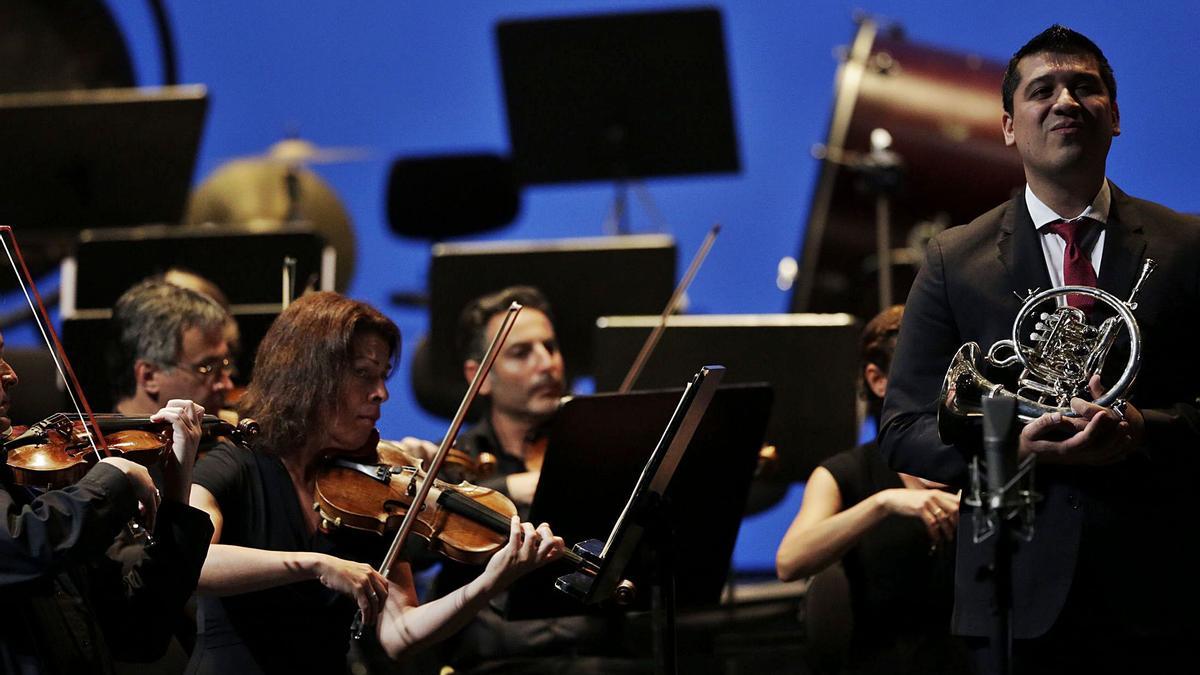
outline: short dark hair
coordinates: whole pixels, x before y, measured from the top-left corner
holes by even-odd
[[[876,418],[880,416],[883,401],[872,392],[866,379],[865,368],[869,365],[875,365],[886,374],[889,370],[896,344],[904,311],[904,305],[894,305],[879,313],[866,324],[860,336],[860,355],[859,370],[860,392],[867,402],[869,413]]]
[[[1114,73],[1107,59],[1099,47],[1090,39],[1078,32],[1058,24],[1054,24],[1033,38],[1018,50],[1009,61],[1002,83],[1002,101],[1005,112],[1012,115],[1014,95],[1020,83],[1020,76],[1018,65],[1021,59],[1030,55],[1045,52],[1063,54],[1090,55],[1096,60],[1101,78],[1107,89],[1111,100],[1115,102],[1117,98],[1117,87]]]
[[[117,400],[133,396],[136,392],[135,363],[142,360],[167,369],[177,367],[182,347],[183,334],[187,329],[195,327],[205,332],[224,328],[231,318],[227,311],[212,298],[198,292],[169,283],[158,277],[152,277],[133,286],[124,292],[114,305],[111,323],[113,337],[107,357],[113,392]]]
[[[333,292],[307,293],[289,305],[275,320],[260,343],[255,359],[253,377],[237,407],[241,415],[257,420],[261,429],[254,442],[256,447],[284,455],[294,451],[310,437],[322,433],[339,406],[343,376],[352,367],[354,356],[352,350],[354,335],[373,332],[382,338],[390,351],[390,365],[394,366],[399,358],[401,336],[398,326],[374,307]]]
[[[544,313],[553,325],[554,319],[550,305],[545,297],[537,288],[530,286],[512,286],[502,290],[476,298],[465,307],[460,316],[456,340],[456,344],[462,361],[471,360],[482,361],[491,337],[485,334],[487,325],[492,317],[507,310],[513,301],[517,302],[527,309],[535,309]]]

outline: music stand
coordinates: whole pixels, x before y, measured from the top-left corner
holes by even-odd
[[[87,229],[80,233],[73,254],[62,262],[62,341],[88,399],[99,409],[109,409],[115,404],[110,393],[109,350],[116,340],[110,321],[112,306],[128,288],[146,278],[177,266],[203,276],[217,285],[230,302],[229,312],[238,324],[241,342],[237,358],[238,382],[249,379],[257,346],[281,308],[282,290],[281,273],[284,257],[296,258],[296,276],[302,287],[312,278],[319,290],[333,290],[336,252],[311,226],[283,225],[267,229],[240,225],[148,225],[140,227]],[[110,261],[119,259],[124,263],[115,268]]]
[[[496,28],[513,160],[519,181],[530,184],[737,171],[739,167],[720,11],[711,8],[503,21]]]
[[[686,378],[696,362],[722,362],[730,370],[725,382],[767,382],[773,385],[777,404],[767,426],[765,442],[776,446],[779,458],[778,481],[804,481],[821,460],[854,444],[857,435],[856,394],[859,324],[848,314],[672,315],[657,347],[634,386],[640,390],[665,387]],[[595,330],[595,391],[616,391],[650,331],[661,320],[658,316],[607,317],[600,319]]]
[[[598,316],[616,313],[658,313],[667,302],[675,284],[676,246],[673,238],[665,235],[636,235],[632,236],[529,241],[449,243],[434,245],[429,271],[430,305],[430,333],[425,345],[417,348],[412,374],[413,386],[419,402],[427,411],[450,418],[467,387],[462,371],[462,358],[455,348],[459,317],[467,304],[476,298],[515,285],[531,285],[542,291],[553,308],[556,332],[570,378],[592,372],[593,327]],[[673,386],[687,377],[688,373],[674,380]]]
[[[137,227],[91,229],[80,232],[74,251],[63,267],[63,313],[67,315],[98,309],[110,309],[123,292],[142,279],[174,267],[181,267],[207,278],[219,287],[236,310],[268,305],[277,310],[282,297],[281,270],[284,257],[295,258],[298,291],[312,280],[318,290],[333,290],[335,283],[336,254],[323,235],[308,225],[273,225],[266,228],[250,225],[150,225]],[[114,270],[113,259],[123,261]]]
[[[573,542],[594,538],[612,530],[644,468],[680,401],[679,389],[574,397],[565,402],[551,422],[542,473],[528,516],[535,522],[548,522],[566,541]],[[700,551],[689,547],[689,564],[677,571],[678,594],[685,606],[716,604],[727,578],[729,564],[772,401],[770,387],[759,385],[723,385],[716,392],[667,493],[674,508],[684,514],[672,521],[678,541],[704,541]],[[553,564],[518,581],[510,591],[505,614],[511,619],[573,615],[604,611],[608,608],[590,608],[553,589],[555,579],[563,574],[563,567]],[[653,570],[644,556],[622,573],[642,589],[652,586]],[[628,610],[644,610],[650,607],[650,594],[642,591]]]
[[[21,227],[23,235],[37,230],[47,234],[89,227],[181,222],[207,109],[207,92],[201,85],[154,88],[106,89],[0,95],[0,222]]]
[[[617,187],[610,219],[613,233],[627,233],[627,181],[645,177],[740,171],[721,16],[715,8],[501,21],[496,29],[514,168],[518,182],[536,184],[613,179]]]

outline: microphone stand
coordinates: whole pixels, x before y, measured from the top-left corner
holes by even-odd
[[[973,519],[973,540],[976,545],[995,535],[995,543],[991,568],[996,608],[991,636],[994,673],[1008,675],[1012,672],[1012,559],[1014,538],[1019,537],[1027,541],[1033,537],[1034,505],[1040,497],[1032,489],[1034,458],[1030,457],[1018,467],[1018,428],[1016,402],[1013,397],[989,396],[982,399],[983,419],[983,468],[977,455],[971,463],[971,493],[964,501],[976,508]],[[1009,520],[1020,517],[1021,524],[1014,528]],[[987,486],[986,492],[981,491],[984,480]]]

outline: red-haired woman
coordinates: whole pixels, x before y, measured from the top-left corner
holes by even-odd
[[[493,556],[481,577],[451,594],[422,606],[417,603],[409,565],[400,563],[386,580],[365,561],[378,562],[387,543],[381,539],[366,547],[321,534],[313,507],[316,472],[325,458],[356,450],[368,443],[388,393],[386,381],[398,356],[401,336],[395,324],[369,305],[327,292],[302,296],[278,317],[259,346],[252,381],[240,404],[240,412],[262,425],[253,452],[223,445],[207,454],[196,467],[191,504],[209,513],[216,529],[200,580],[199,637],[188,672],[343,672],[350,624],[359,609],[390,657],[433,643],[453,632],[515,578],[562,554],[562,542],[544,524],[537,529],[514,520],[508,544]]]

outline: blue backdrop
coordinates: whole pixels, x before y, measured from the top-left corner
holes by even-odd
[[[853,38],[852,12],[858,8],[902,23],[911,39],[1003,60],[1029,37],[1055,21],[1087,33],[1104,48],[1119,78],[1123,135],[1114,144],[1109,173],[1126,191],[1185,210],[1200,211],[1193,175],[1200,143],[1191,118],[1200,105],[1195,64],[1200,62],[1200,2],[1179,0],[1142,3],[1065,0],[1056,4],[880,1],[732,1],[711,3],[723,11],[734,107],[743,171],[737,175],[648,181],[648,187],[681,244],[681,268],[714,221],[726,228],[690,293],[693,312],[777,312],[786,310],[788,297],[774,286],[778,259],[797,253],[817,170],[809,147],[823,140],[831,108],[836,48]],[[425,331],[424,312],[388,306],[391,291],[423,289],[429,246],[393,236],[386,225],[383,193],[389,162],[395,155],[479,150],[507,152],[508,143],[493,28],[499,19],[666,7],[687,4],[665,0],[532,0],[516,2],[453,0],[313,0],[302,3],[208,0],[166,3],[176,32],[181,81],[207,84],[212,103],[196,172],[197,183],[231,157],[259,153],[291,129],[324,146],[367,146],[375,151],[369,162],[315,167],[340,195],[352,215],[358,238],[358,271],[348,291],[391,314],[409,341]],[[528,188],[516,223],[494,237],[518,239],[598,235],[613,192],[607,184]],[[140,84],[163,82],[152,19],[142,1],[109,2],[132,48]],[[744,569],[772,567],[775,546],[795,510],[799,489],[783,506],[746,522],[735,560]],[[404,360],[380,425],[384,435],[441,438],[445,423],[420,413],[412,399]],[[651,229],[645,213],[635,209],[634,230]]]

